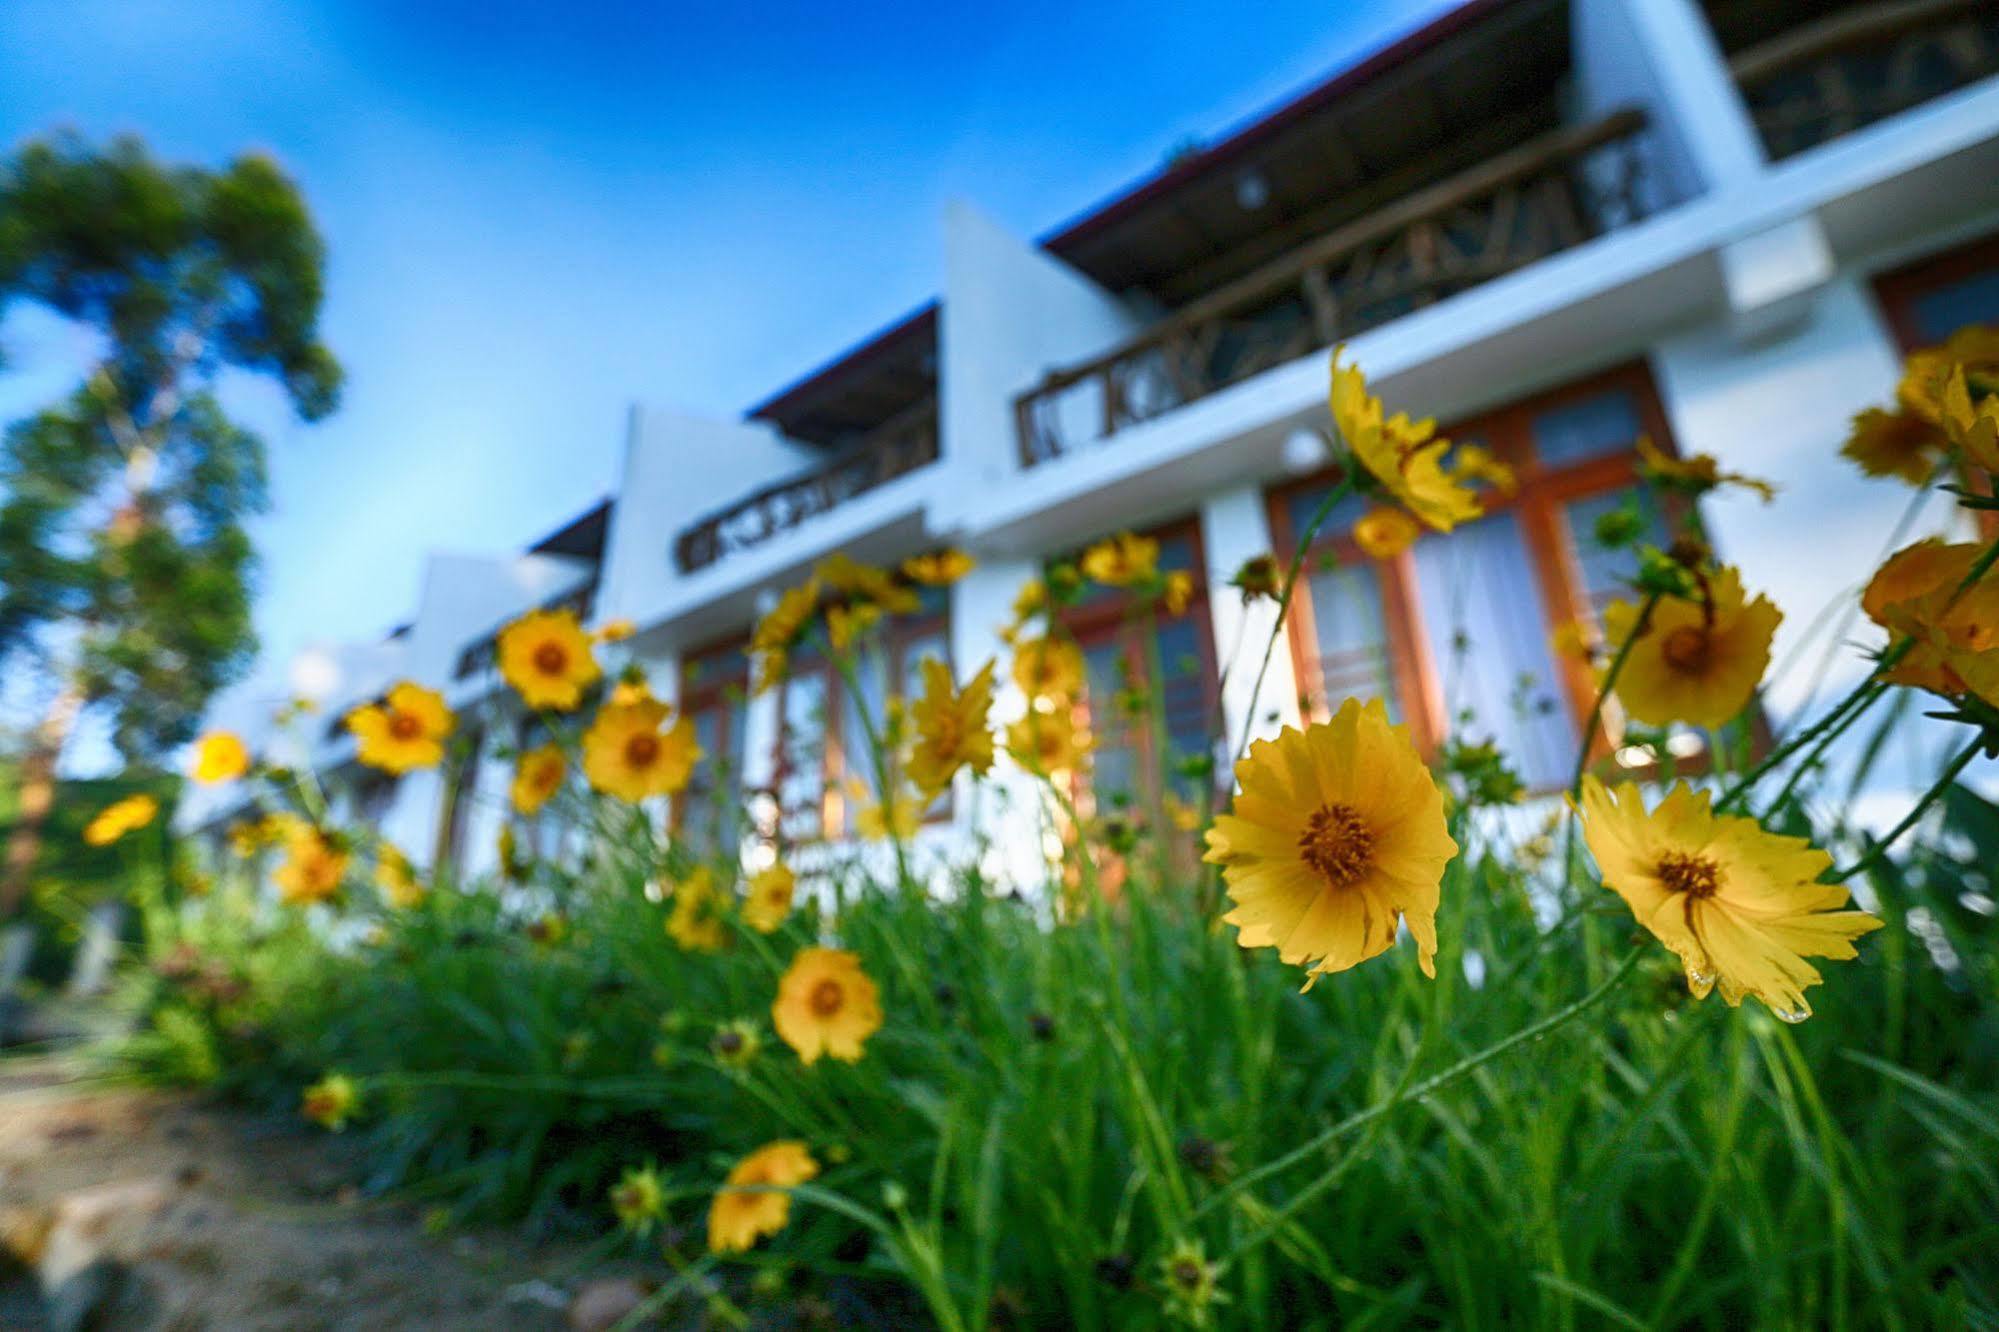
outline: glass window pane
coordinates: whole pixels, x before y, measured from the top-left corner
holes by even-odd
[[[1949,283],[1914,298],[1911,302],[1911,312],[1917,333],[1925,343],[1941,343],[1960,328],[1976,324],[1999,324],[1999,269],[1992,269]]]
[[[1448,733],[1495,741],[1529,785],[1545,788],[1562,784],[1575,757],[1576,735],[1549,646],[1549,621],[1535,571],[1514,514],[1503,513],[1418,542],[1414,550],[1420,610],[1437,662]]]
[[[843,831],[853,832],[855,815],[861,802],[873,802],[879,798],[875,755],[869,737],[870,727],[878,734],[883,721],[886,690],[886,667],[882,648],[878,639],[858,649],[854,664],[854,679],[859,691],[858,697],[841,682],[843,709],[840,735],[842,763],[840,786],[844,799]],[[865,724],[860,710],[865,707]]]
[[[1629,508],[1641,515],[1641,540],[1656,545],[1666,545],[1668,529],[1665,516],[1653,492],[1648,487],[1636,486],[1575,499],[1563,507],[1566,546],[1576,587],[1583,592],[1588,612],[1598,623],[1604,607],[1612,600],[1629,599],[1633,594],[1630,586],[1638,571],[1639,559],[1635,544],[1608,549],[1595,539],[1596,523],[1606,515]]]
[[[1402,704],[1396,694],[1379,575],[1373,567],[1344,565],[1310,574],[1307,583],[1316,636],[1315,659],[1307,664],[1307,681],[1317,681],[1315,696],[1307,700],[1313,707],[1333,711],[1349,697],[1384,699],[1391,717],[1400,720]]]
[[[1562,466],[1630,449],[1643,429],[1634,400],[1625,390],[1612,390],[1536,414],[1530,426],[1539,460],[1544,467]]]
[[[783,702],[783,731],[780,741],[781,776],[779,790],[781,827],[786,837],[797,840],[817,839],[822,831],[826,721],[826,674],[822,668],[795,672],[785,686]]]
[[[1295,548],[1296,543],[1303,539],[1317,510],[1336,485],[1338,481],[1328,481],[1295,491],[1285,504],[1291,530],[1287,544]],[[1350,494],[1339,503],[1318,530],[1315,540],[1348,533],[1356,521],[1367,512],[1371,502],[1362,496]]]
[[[1181,760],[1197,757],[1209,750],[1212,713],[1209,705],[1205,665],[1202,658],[1204,624],[1192,613],[1161,624],[1158,630],[1158,665],[1163,685],[1163,706],[1168,754],[1164,757],[1170,785],[1182,789],[1182,797],[1190,797],[1199,786],[1170,775],[1174,766]]]
[[[1124,645],[1114,636],[1083,647],[1085,666],[1085,700],[1090,726],[1096,738],[1092,784],[1099,808],[1109,808],[1119,796],[1134,797],[1140,760],[1134,723],[1118,700],[1129,684]]]

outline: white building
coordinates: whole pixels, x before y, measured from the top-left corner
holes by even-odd
[[[883,563],[952,543],[979,557],[977,572],[886,634],[892,675],[939,651],[964,675],[994,653],[1015,591],[1047,559],[1121,528],[1153,532],[1200,588],[1186,614],[1159,627],[1175,743],[1198,749],[1218,705],[1231,740],[1355,694],[1381,693],[1430,745],[1468,708],[1538,786],[1559,784],[1590,701],[1585,673],[1552,657],[1548,630],[1597,608],[1629,570],[1586,540],[1596,516],[1634,495],[1633,444],[1640,434],[1778,483],[1781,503],[1722,497],[1703,514],[1717,548],[1788,611],[1775,656],[1865,636],[1866,626],[1814,618],[1865,581],[1910,500],[1905,488],[1864,478],[1836,455],[1854,411],[1890,400],[1902,352],[1999,313],[1999,11],[1984,0],[1474,0],[1035,243],[1012,235],[963,204],[944,216],[945,274],[938,300],[731,422],[633,410],[621,485],[612,499],[519,557],[434,559],[411,625],[388,644],[330,655],[327,720],[395,675],[441,687],[460,708],[499,689],[486,648],[499,624],[533,605],[574,600],[597,622],[629,617],[641,631],[630,647],[751,787],[781,790],[793,839],[840,834],[849,781],[833,677],[807,662],[785,689],[745,703],[742,646],[761,605],[836,549]],[[1220,661],[1269,632],[1268,607],[1246,608],[1225,581],[1247,556],[1289,550],[1302,515],[1324,494],[1327,357],[1339,341],[1385,399],[1496,448],[1520,470],[1521,492],[1481,521],[1382,564],[1352,557],[1310,578],[1253,719],[1244,669],[1216,700]],[[487,762],[469,785],[489,798],[443,810],[438,778],[417,776],[374,798],[389,833],[417,859],[452,846],[472,869],[489,862],[505,770]],[[1098,604],[1072,616],[1100,691],[1143,646],[1114,607]],[[1805,702],[1810,670],[1778,676],[1765,706],[1779,720]],[[211,827],[232,813],[228,791],[188,804],[183,823]],[[323,771],[352,765],[337,722],[318,745]],[[961,797],[937,823],[940,836],[969,829],[973,804]],[[1098,781],[1140,769],[1111,744]],[[1338,521],[1321,546],[1350,556]]]

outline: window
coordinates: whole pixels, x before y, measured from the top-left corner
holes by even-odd
[[[1216,668],[1198,523],[1189,521],[1144,534],[1158,540],[1160,571],[1191,573],[1195,591],[1181,614],[1168,616],[1162,607],[1149,614],[1136,611],[1131,596],[1118,589],[1092,586],[1080,603],[1063,611],[1061,624],[1081,650],[1085,663],[1085,706],[1095,741],[1091,796],[1100,804],[1131,800],[1147,805],[1168,789],[1190,803],[1199,797],[1199,782],[1172,772],[1179,761],[1209,754],[1216,723]],[[1139,706],[1138,690],[1157,669],[1163,685],[1156,715]]]
[[[915,588],[922,600],[916,611],[888,620],[869,635],[852,662],[858,697],[817,645],[799,650],[780,694],[777,785],[782,836],[792,842],[819,840],[830,831],[851,835],[859,802],[878,799],[878,782],[866,730],[881,726],[892,680],[897,697],[909,698],[922,690],[921,661],[933,656],[950,665],[948,589]],[[946,792],[926,812],[926,819],[949,818],[952,805]]]
[[[702,856],[718,856],[740,836],[742,820],[741,785],[745,767],[749,670],[746,639],[738,639],[689,653],[682,660],[678,711],[690,722],[704,756],[674,806],[674,831]]]
[[[1999,234],[1880,276],[1875,286],[1892,331],[1904,352],[1941,343],[1960,328],[1975,324],[1999,325]]]
[[[1496,741],[1533,788],[1555,788],[1566,782],[1582,726],[1594,702],[1593,680],[1581,664],[1557,659],[1549,643],[1553,629],[1578,618],[1594,622],[1637,569],[1633,550],[1605,550],[1592,536],[1604,515],[1629,508],[1654,542],[1664,542],[1675,517],[1636,479],[1634,443],[1642,433],[1669,447],[1668,427],[1644,367],[1631,365],[1458,424],[1442,432],[1457,441],[1482,443],[1516,468],[1521,488],[1512,498],[1488,492],[1485,516],[1448,534],[1425,532],[1410,550],[1386,562],[1366,558],[1348,535],[1367,501],[1346,500],[1320,529],[1294,599],[1289,632],[1305,716],[1324,719],[1348,697],[1381,698],[1426,751],[1454,733]],[[1276,492],[1270,508],[1278,549],[1291,549],[1337,478],[1321,475]]]

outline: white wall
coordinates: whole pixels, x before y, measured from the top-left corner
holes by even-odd
[[[1275,604],[1265,599],[1246,605],[1228,581],[1248,558],[1273,554],[1283,566],[1292,552],[1276,552],[1262,486],[1244,486],[1210,498],[1200,508],[1213,638],[1219,669],[1226,671],[1222,694],[1227,753],[1218,757],[1218,772],[1242,746],[1245,732],[1253,739],[1274,736],[1284,725],[1300,725],[1299,689],[1286,630],[1281,632],[1252,715],[1251,699],[1263,654],[1279,624]]]

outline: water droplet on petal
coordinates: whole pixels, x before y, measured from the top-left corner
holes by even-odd
[[[1778,1019],[1786,1023],[1795,1025],[1804,1021],[1810,1016],[1810,1009],[1805,1007],[1791,1008],[1772,1006],[1771,1011]]]
[[[1705,988],[1713,985],[1717,978],[1715,973],[1702,971],[1689,967],[1686,974],[1690,985],[1697,988]]]

